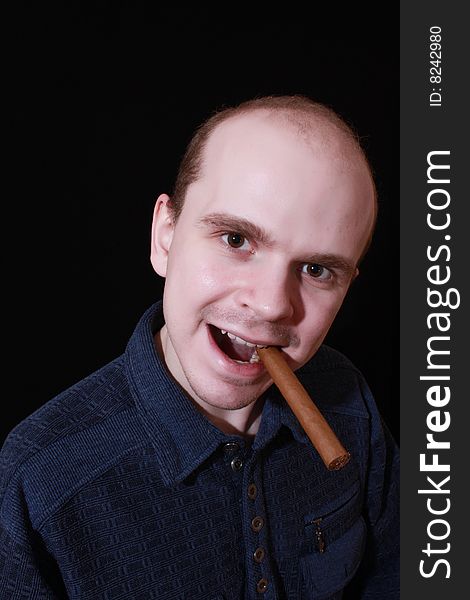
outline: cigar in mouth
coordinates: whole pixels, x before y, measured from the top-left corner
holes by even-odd
[[[256,350],[268,372],[290,407],[326,466],[330,470],[338,470],[347,464],[350,458],[350,454],[342,445],[329,425],[283,357],[281,352],[276,347],[261,347]]]

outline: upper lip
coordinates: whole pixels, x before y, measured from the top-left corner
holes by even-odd
[[[249,336],[247,336],[236,331],[228,328],[224,326],[220,327],[216,325],[212,325],[221,331],[224,331],[232,334],[246,342],[247,342],[256,346],[281,346],[281,344],[272,342],[273,341],[261,340],[259,339],[255,340]]]

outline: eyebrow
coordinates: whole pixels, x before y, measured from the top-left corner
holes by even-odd
[[[198,226],[209,226],[229,232],[235,232],[240,234],[252,241],[257,242],[269,247],[274,245],[274,242],[266,230],[246,219],[230,215],[226,213],[211,213],[199,219]]]
[[[197,225],[201,227],[210,227],[228,232],[235,232],[240,234],[252,241],[271,247],[275,245],[274,241],[267,231],[263,228],[242,217],[235,216],[225,213],[211,213],[199,219]],[[346,275],[351,276],[357,266],[342,256],[330,253],[316,253],[306,258],[301,262],[319,264],[325,267],[341,271]]]

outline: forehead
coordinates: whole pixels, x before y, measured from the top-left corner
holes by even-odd
[[[228,118],[216,127],[210,135],[203,153],[203,166],[211,170],[220,166],[226,157],[231,161],[241,153],[255,153],[261,149],[265,153],[267,145],[272,153],[281,153],[284,161],[286,152],[292,152],[295,147],[300,152],[310,149],[312,159],[326,157],[337,164],[343,163],[344,167],[365,162],[351,135],[347,135],[338,125],[329,121],[323,116],[308,115],[263,109],[257,109],[250,112]]]
[[[335,236],[341,236],[344,231],[354,229],[358,245],[365,243],[373,223],[373,186],[367,166],[357,150],[353,153],[345,140],[324,126],[306,135],[287,123],[261,112],[233,118],[218,126],[209,139],[205,149],[200,177],[189,188],[182,216],[199,215],[212,212],[227,212],[250,220],[274,232],[276,237],[296,235],[305,238],[321,226]]]

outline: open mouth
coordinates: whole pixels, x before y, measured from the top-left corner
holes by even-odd
[[[223,329],[219,329],[212,325],[208,325],[213,338],[220,350],[232,360],[238,363],[245,364],[249,364],[258,363],[260,360],[256,350],[260,347],[264,347],[266,346],[249,342]]]

